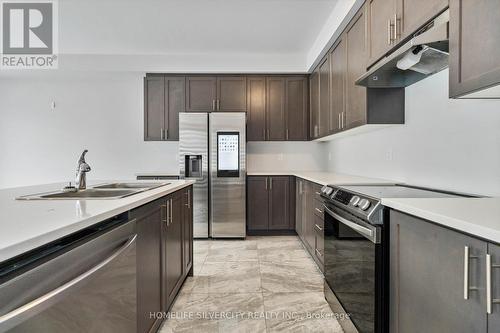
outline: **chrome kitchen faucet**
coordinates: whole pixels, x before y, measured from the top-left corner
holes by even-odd
[[[86,148],[81,155],[78,161],[78,164],[76,174],[76,179],[75,181],[77,190],[82,190],[86,189],[86,173],[90,171],[92,171],[91,170],[90,166],[86,163],[85,158],[85,156],[88,151]]]

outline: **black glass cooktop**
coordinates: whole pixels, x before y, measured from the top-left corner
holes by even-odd
[[[348,185],[344,186],[340,186],[342,189],[376,199],[389,198],[432,198],[463,197],[468,195],[433,190],[429,189],[415,187],[402,185]]]

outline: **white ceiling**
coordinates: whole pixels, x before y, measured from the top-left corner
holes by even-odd
[[[340,22],[355,0],[84,0],[59,0],[59,68],[78,70],[146,71],[197,72],[305,72]]]

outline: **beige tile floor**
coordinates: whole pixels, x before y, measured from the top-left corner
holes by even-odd
[[[194,244],[194,276],[187,279],[178,296],[171,310],[172,317],[164,322],[161,333],[178,332],[343,332],[325,300],[323,294],[323,277],[314,262],[309,256],[299,239],[294,236],[266,236],[264,237],[249,237],[245,240],[197,240]]]

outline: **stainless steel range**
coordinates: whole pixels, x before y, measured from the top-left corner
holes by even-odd
[[[324,247],[325,297],[334,311],[338,311],[340,306],[350,318],[340,323],[347,328],[354,326],[360,332],[388,332],[388,308],[389,292],[388,288],[389,274],[389,217],[388,210],[381,203],[381,198],[414,198],[455,197],[461,195],[402,185],[358,185],[354,186],[323,186],[321,194],[324,200]]]

